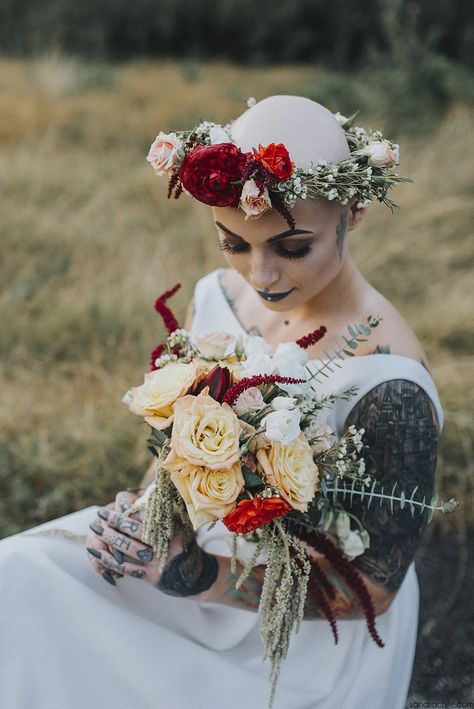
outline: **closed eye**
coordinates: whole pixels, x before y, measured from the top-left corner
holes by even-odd
[[[309,254],[312,250],[310,245],[304,245],[304,246],[292,249],[286,249],[278,243],[275,243],[273,247],[276,254],[283,258],[294,259],[303,258]],[[228,253],[236,255],[246,253],[248,253],[250,249],[250,245],[245,243],[241,244],[231,244],[225,239],[219,239],[219,245],[221,250]]]

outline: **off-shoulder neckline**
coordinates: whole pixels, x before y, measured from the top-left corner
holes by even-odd
[[[400,360],[405,360],[419,366],[429,376],[433,379],[431,372],[419,361],[411,357],[392,353],[371,353],[364,355],[355,355],[342,360],[337,360],[339,364],[351,362],[361,362],[370,358],[382,358],[394,357]],[[220,275],[224,269],[216,269],[215,275],[218,290],[223,302],[234,321],[243,334],[251,334],[244,326],[238,317],[229,300],[225,292],[220,279]],[[315,363],[321,362],[323,363],[330,360],[323,358],[315,358],[308,361]]]

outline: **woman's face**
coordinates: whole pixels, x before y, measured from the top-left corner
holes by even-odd
[[[243,210],[230,207],[213,207],[213,215],[218,233],[219,244],[229,265],[241,274],[256,291],[264,304],[272,310],[281,312],[292,309],[315,298],[326,289],[339,272],[344,262],[346,251],[345,240],[352,214],[348,205],[343,206],[335,202],[306,200],[299,199],[291,212],[295,220],[295,229],[291,230],[282,217],[273,208],[257,219],[246,219]]]

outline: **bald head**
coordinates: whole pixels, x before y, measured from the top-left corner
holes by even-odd
[[[284,143],[296,167],[307,169],[321,158],[331,162],[337,162],[350,156],[350,151],[343,131],[331,112],[320,104],[302,96],[282,95],[272,95],[260,101],[246,111],[233,122],[231,130],[231,138],[241,150],[247,152],[261,144],[265,146],[271,143]]]

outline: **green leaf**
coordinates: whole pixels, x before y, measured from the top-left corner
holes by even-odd
[[[357,328],[360,334],[364,334],[363,335],[368,337],[369,336],[371,332],[370,328],[360,324],[359,325],[358,323]]]
[[[255,487],[263,485],[263,481],[261,477],[257,474],[251,471],[247,466],[243,465],[242,467],[242,471],[246,486],[249,487]]]
[[[352,338],[355,338],[357,336],[356,332],[352,326],[350,325],[348,325],[348,330]]]
[[[346,355],[352,357],[356,355],[352,352],[352,351],[344,349],[343,351]]]

